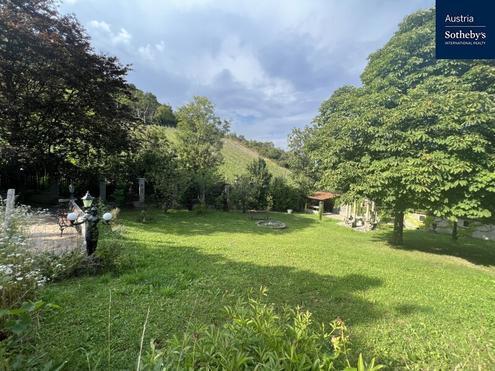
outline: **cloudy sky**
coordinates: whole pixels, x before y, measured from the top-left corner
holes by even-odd
[[[233,131],[253,139],[273,141],[277,146],[285,147],[287,135],[293,127],[302,127],[308,124],[316,114],[320,104],[337,88],[346,84],[359,84],[359,77],[365,65],[369,54],[382,46],[396,30],[403,17],[416,10],[433,6],[433,0],[247,0],[64,0],[60,8],[63,13],[74,13],[89,33],[96,51],[118,56],[122,63],[133,65],[129,80],[143,90],[153,92],[162,103],[169,103],[175,108],[190,100],[194,95],[205,95],[213,101],[219,115],[231,121]]]

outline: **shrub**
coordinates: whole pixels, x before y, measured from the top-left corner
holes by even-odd
[[[5,370],[47,369],[56,369],[52,363],[45,363],[41,360],[32,356],[32,349],[26,346],[36,335],[40,324],[40,318],[43,312],[55,310],[61,307],[41,301],[34,302],[25,302],[19,307],[7,309],[0,309],[0,322],[1,326],[0,337],[0,369]]]
[[[288,184],[285,178],[281,177],[276,177],[271,180],[270,186],[270,197],[272,204],[272,209],[275,211],[285,211],[288,209],[301,210],[304,204],[304,193],[298,189]]]
[[[253,185],[248,175],[242,175],[237,177],[232,185],[230,190],[229,199],[231,206],[245,213],[251,206],[255,205],[255,193]]]
[[[228,321],[220,327],[212,325],[170,340],[163,349],[158,349],[153,341],[150,346],[150,352],[144,357],[141,370],[192,369],[214,369],[237,370],[257,369],[262,370],[301,370],[346,368],[351,366],[348,359],[349,340],[345,324],[339,319],[332,322],[328,328],[323,325],[314,326],[311,313],[298,307],[294,309],[284,307],[281,312],[277,312],[273,304],[266,304],[259,298],[249,297],[247,301],[239,300],[235,306],[226,308]],[[374,360],[367,366],[360,356],[358,363],[358,370],[382,368],[374,365]],[[261,290],[262,295],[266,295],[266,290]]]
[[[203,215],[207,213],[208,209],[207,205],[205,204],[198,203],[194,205],[192,210],[193,210],[194,213],[198,215]]]
[[[34,258],[36,267],[48,281],[56,281],[68,278],[77,275],[80,271],[80,269],[83,264],[85,257],[84,251],[77,249],[73,250],[68,250],[61,253],[59,252],[48,252],[38,253]]]
[[[8,227],[3,223],[5,216],[5,207],[0,204],[0,307],[7,308],[20,305],[24,301],[34,298],[35,290],[46,282],[46,277],[40,272],[35,263],[34,257],[26,247],[27,243],[26,239],[27,233],[26,226],[32,224],[35,219],[41,215],[45,211],[34,211],[26,206],[18,206],[12,211]]]

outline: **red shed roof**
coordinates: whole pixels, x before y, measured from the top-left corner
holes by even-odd
[[[327,192],[316,192],[308,196],[309,199],[317,200],[320,201],[324,201],[332,199],[338,196],[338,194],[337,193]]]

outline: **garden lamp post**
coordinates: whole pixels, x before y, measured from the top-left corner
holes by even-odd
[[[100,219],[97,207],[93,205],[94,197],[90,195],[89,191],[81,198],[84,207],[84,211],[81,217],[80,221],[75,221],[78,219],[78,215],[74,212],[72,212],[67,215],[67,219],[71,222],[72,226],[84,224],[83,234],[85,239],[85,243],[88,257],[89,256],[93,255],[96,249],[99,235],[98,226]],[[102,215],[104,223],[108,223],[112,218],[112,213],[107,212]]]

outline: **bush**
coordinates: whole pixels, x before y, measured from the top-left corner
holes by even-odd
[[[208,209],[207,205],[205,204],[198,203],[194,205],[192,211],[197,215],[203,215],[207,213]]]
[[[288,209],[301,210],[304,204],[304,193],[292,186],[288,184],[285,178],[280,177],[276,177],[271,180],[269,193],[272,205],[272,210],[277,211],[285,211]]]
[[[1,203],[0,208],[0,304],[1,308],[7,308],[21,305],[23,301],[34,298],[36,289],[44,284],[47,280],[37,267],[33,256],[26,247],[27,243],[26,239],[27,233],[26,226],[31,224],[44,211],[34,211],[26,206],[19,206],[14,209],[11,215],[9,225],[5,226],[3,222],[5,217],[5,207]]]
[[[249,297],[247,301],[239,300],[235,306],[226,308],[229,320],[221,326],[212,325],[170,340],[163,349],[158,349],[152,341],[148,354],[143,359],[141,370],[194,369],[214,369],[237,370],[257,369],[262,370],[299,370],[347,368],[351,366],[348,359],[349,340],[345,324],[339,319],[332,322],[328,329],[324,325],[314,326],[310,312],[303,310],[299,307],[293,309],[286,307],[278,314],[273,304],[266,304],[259,298]],[[358,364],[358,370],[373,369],[378,370],[381,366],[374,366],[374,360],[367,366],[360,357]],[[266,296],[266,290],[262,289],[261,294]]]

